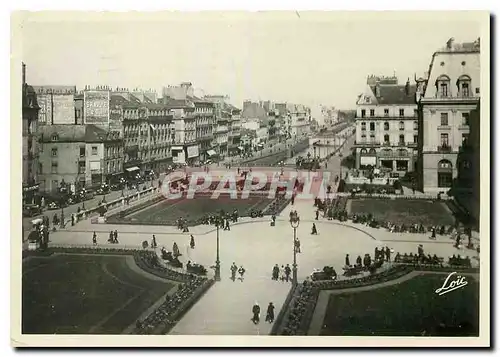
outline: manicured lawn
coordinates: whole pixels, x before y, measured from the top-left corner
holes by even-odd
[[[23,263],[22,294],[22,331],[26,334],[119,334],[131,324],[154,303],[172,288],[173,284],[150,279],[130,269],[126,262],[126,256],[76,255],[58,255],[48,258],[33,258]]]
[[[226,196],[221,195],[218,199],[213,199],[209,197],[195,197],[195,199],[167,200],[138,212],[124,218],[124,220],[137,223],[154,224],[162,224],[175,225],[179,217],[187,219],[189,224],[197,221],[207,214],[214,214],[223,210],[228,213],[232,213],[236,208],[241,217],[248,216],[251,210],[262,210],[270,204],[273,200],[266,197],[249,197],[245,199],[232,199]]]
[[[366,214],[371,213],[376,220],[380,221],[389,222],[400,225],[403,223],[406,225],[415,224],[423,224],[424,226],[437,225],[453,225],[455,221],[453,216],[447,209],[445,203],[420,200],[412,200],[398,199],[394,200],[386,199],[351,199],[350,213],[357,214]]]
[[[479,330],[479,283],[471,277],[467,277],[468,284],[464,287],[440,296],[434,291],[441,287],[448,274],[425,274],[402,283],[382,288],[355,293],[332,295],[329,301],[321,335],[332,336],[421,336],[424,331],[426,336],[478,336]],[[461,329],[455,327],[462,324]]]

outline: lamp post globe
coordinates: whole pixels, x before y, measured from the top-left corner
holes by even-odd
[[[298,281],[297,260],[297,256],[296,239],[297,241],[296,231],[300,224],[300,218],[297,213],[296,211],[290,215],[290,220],[291,228],[292,226],[294,232],[293,237],[293,255],[292,276],[292,282],[294,286],[297,285]]]

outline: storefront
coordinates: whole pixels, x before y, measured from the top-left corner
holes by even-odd
[[[38,182],[37,184],[27,185],[23,185],[23,204],[40,204],[40,200],[39,191],[40,185]]]

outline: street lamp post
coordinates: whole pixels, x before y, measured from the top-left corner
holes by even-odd
[[[219,230],[221,225],[223,225],[223,220],[222,216],[218,216],[216,219],[216,252],[215,273],[215,278],[216,282],[221,280],[220,269],[220,249]]]
[[[297,259],[296,261],[297,252],[296,243],[297,239],[296,235],[297,227],[298,229],[300,223],[300,219],[296,211],[290,215],[290,223],[292,227],[294,232],[293,239],[293,255],[292,276],[292,282],[294,286],[298,284],[297,269]]]

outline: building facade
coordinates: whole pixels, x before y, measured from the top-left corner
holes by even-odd
[[[40,187],[38,173],[39,175],[39,146],[38,123],[39,107],[37,100],[36,92],[33,87],[26,83],[26,66],[22,62],[22,178],[23,204],[39,203],[38,194]]]
[[[356,139],[355,143],[356,157],[356,168],[361,169],[369,167],[386,169],[403,175],[407,172],[415,171],[416,165],[418,134],[418,121],[415,100],[416,85],[410,85],[409,79],[405,85],[399,85],[397,77],[388,77],[368,76],[367,85],[363,93],[358,97],[356,115]]]
[[[452,187],[454,181],[458,176],[460,165],[471,165],[466,169],[480,171],[477,165],[472,169],[472,161],[459,162],[459,153],[469,145],[470,125],[471,115],[478,107],[480,99],[480,47],[479,40],[472,43],[455,44],[451,38],[444,48],[437,51],[433,54],[427,75],[423,78],[417,79],[417,97],[419,120],[419,138],[421,142],[418,148],[418,187],[424,192],[439,192],[446,191]]]
[[[231,112],[231,119],[228,123],[228,154],[231,156],[239,155],[243,151],[243,147],[241,143],[241,110],[237,108],[232,105],[229,105],[229,109]]]

